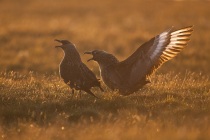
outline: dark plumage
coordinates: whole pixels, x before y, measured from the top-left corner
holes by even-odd
[[[192,26],[183,28],[172,32],[172,28],[156,36],[150,40],[139,47],[133,54],[123,61],[119,62],[117,58],[111,54],[107,53],[108,52],[96,50],[91,52],[86,52],[86,54],[92,54],[94,57],[88,60],[93,60],[98,62],[100,69],[101,76],[104,82],[107,86],[113,90],[118,89],[121,94],[126,95],[130,94],[142,88],[145,84],[150,83],[150,77],[152,73],[164,63],[174,57],[186,46],[193,31]]]
[[[95,97],[97,97],[89,90],[93,87],[99,87],[103,92],[103,90],[100,85],[100,83],[92,71],[82,62],[79,54],[77,50],[76,49],[75,45],[70,42],[66,40],[60,40],[56,39],[57,43],[58,42],[63,44],[60,46],[56,46],[56,48],[59,47],[60,49],[61,47],[64,52],[64,56],[62,61],[61,61],[59,70],[61,78],[62,78],[67,85],[69,85],[72,90],[73,94],[74,93],[74,89],[77,90],[82,90],[90,94]]]

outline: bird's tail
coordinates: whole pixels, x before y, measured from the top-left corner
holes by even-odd
[[[101,86],[101,84],[99,87],[102,92],[104,92],[104,90]]]
[[[100,99],[95,95],[88,89],[89,90],[86,90],[84,91],[91,95],[98,99]]]

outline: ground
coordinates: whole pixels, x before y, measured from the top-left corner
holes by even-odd
[[[156,3],[133,0],[129,1],[98,1],[94,0],[88,1],[74,1],[63,0],[59,1],[49,0],[44,1],[39,0],[33,1],[22,0],[18,1],[12,1],[0,0],[0,7],[0,84],[0,139],[120,139],[208,139],[210,135],[210,83],[209,79],[210,69],[209,61],[210,26],[208,22],[210,13],[208,3],[203,2],[177,1]],[[58,66],[63,54],[61,50],[53,48],[58,44],[53,39],[67,39],[74,43],[81,55],[83,61],[99,76],[98,64],[91,62],[87,63],[88,56],[83,55],[83,52],[96,49],[102,49],[116,55],[121,60],[125,59],[140,45],[154,36],[173,26],[177,29],[194,24],[194,31],[189,45],[176,57],[162,66],[151,78],[151,84],[149,84],[137,92],[129,96],[121,96],[116,92],[111,92],[103,83],[104,93],[97,89],[91,89],[101,99],[96,99],[84,93],[80,96],[78,92],[74,97],[68,88],[59,77],[58,72]]]

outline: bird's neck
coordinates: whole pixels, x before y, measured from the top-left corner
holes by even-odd
[[[64,62],[77,63],[77,64],[82,61],[81,60],[79,53],[75,53],[67,52],[64,51],[63,63]]]
[[[118,62],[119,64],[119,62],[116,57],[115,57],[112,55],[108,55],[101,58],[101,59],[97,61],[101,69],[114,65],[116,65]]]

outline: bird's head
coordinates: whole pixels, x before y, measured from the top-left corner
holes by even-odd
[[[69,48],[74,47],[74,43],[73,45],[70,41],[66,40],[62,40],[56,39],[54,40],[60,43],[62,44],[59,46],[55,46],[55,48],[62,48],[64,51]]]
[[[55,48],[62,48],[63,51],[65,55],[63,56],[70,61],[75,62],[80,62],[81,60],[80,56],[77,50],[76,49],[75,45],[70,42],[71,41],[65,40],[60,40],[56,39],[54,40],[58,42],[62,44],[59,46],[55,46]]]
[[[85,54],[89,54],[93,56],[93,57],[87,60],[88,62],[92,60],[93,60],[99,63],[99,65],[107,65],[111,64],[116,63],[118,62],[117,58],[111,54],[108,53],[104,51],[98,50],[93,50],[95,51],[90,51],[83,53]]]
[[[97,61],[98,61],[102,58],[100,57],[104,57],[101,55],[104,55],[102,54],[106,52],[103,51],[96,50],[92,51],[88,51],[83,54],[89,54],[93,56],[93,57],[87,60],[88,62],[92,60]]]

